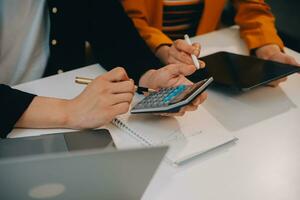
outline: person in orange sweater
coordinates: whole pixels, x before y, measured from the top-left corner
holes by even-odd
[[[188,45],[181,39],[186,32],[191,36],[199,35],[213,31],[217,29],[220,23],[221,14],[226,4],[227,0],[121,0],[125,10],[134,23],[140,34],[155,54],[166,64],[173,63],[185,63],[192,64],[190,54],[194,54],[198,56],[200,52],[200,44]],[[277,33],[274,23],[275,19],[271,12],[270,7],[266,4],[264,0],[233,0],[236,11],[235,22],[240,28],[240,34],[246,43],[250,51],[258,57],[264,59],[276,61],[300,66],[294,58],[284,53],[283,49],[284,45]],[[285,79],[281,79],[270,84],[272,86],[276,86]],[[200,63],[203,67],[205,63]]]

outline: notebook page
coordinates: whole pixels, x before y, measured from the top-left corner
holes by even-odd
[[[128,113],[124,115],[118,116],[118,120],[122,121],[128,128],[148,141],[153,145],[170,145],[170,148],[167,154],[167,156],[172,162],[177,163],[214,148],[235,139],[227,130],[202,107],[201,107],[196,111],[192,112],[188,112],[182,117],[166,117],[148,114],[142,114],[132,115]]]

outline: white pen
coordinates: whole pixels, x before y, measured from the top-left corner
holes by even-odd
[[[191,57],[196,68],[199,69],[200,69],[200,65],[198,60],[196,56],[193,54],[191,54]],[[192,45],[191,41],[188,35],[186,33],[184,36],[185,41],[190,45]]]

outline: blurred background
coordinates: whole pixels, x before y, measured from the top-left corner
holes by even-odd
[[[265,0],[271,7],[272,11],[276,18],[276,26],[280,36],[284,41],[286,46],[299,52],[300,50],[300,0]],[[229,25],[234,25],[234,16],[235,12],[232,4],[228,4],[223,14],[222,20],[224,24]]]

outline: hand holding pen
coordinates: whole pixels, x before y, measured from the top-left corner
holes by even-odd
[[[179,64],[194,65],[197,70],[205,67],[205,63],[203,61],[196,59],[199,57],[200,53],[201,47],[199,43],[192,43],[189,38],[187,34],[186,36],[185,34],[184,39],[178,39],[174,41],[172,45],[162,45],[158,47],[155,53],[157,57],[158,57],[166,64]]]
[[[110,122],[114,118],[118,115],[128,112],[131,103],[135,92],[135,87],[134,83],[127,75],[124,69],[120,67],[118,67],[92,80],[84,79],[78,79],[78,83],[87,84],[87,85],[81,94],[75,98],[70,100],[65,108],[69,116],[67,120],[68,126],[74,129],[83,129],[94,128],[99,127]]]
[[[94,80],[89,78],[83,77],[76,77],[75,80],[76,83],[80,84],[84,84],[86,85],[92,82]],[[138,93],[153,92],[155,92],[155,90],[143,87],[140,87],[135,85],[135,91]]]

